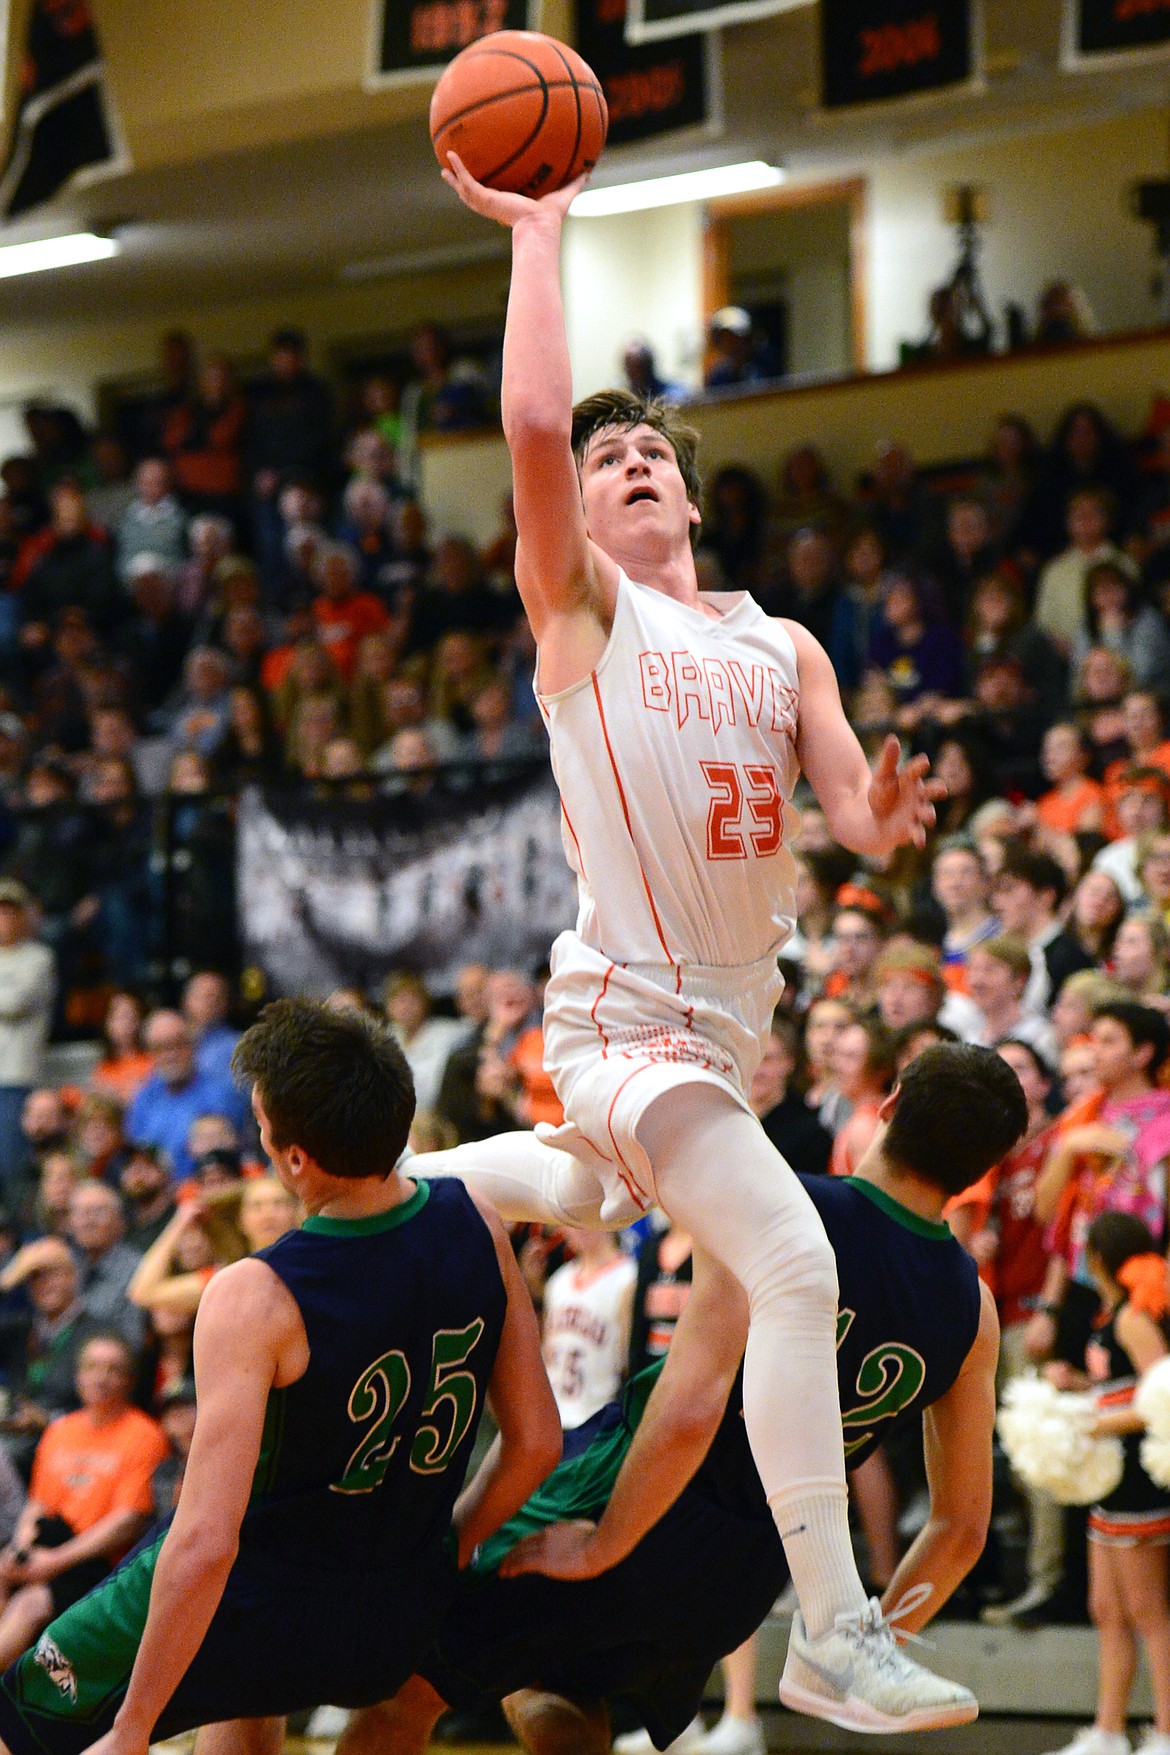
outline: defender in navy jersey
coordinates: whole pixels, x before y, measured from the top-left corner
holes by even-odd
[[[559,1420],[542,1366],[535,1318],[501,1225],[457,1187],[412,1181],[395,1170],[414,1108],[410,1073],[393,1039],[361,1017],[296,1000],[271,1005],[237,1046],[234,1070],[250,1083],[262,1143],[281,1180],[309,1212],[301,1229],[216,1276],[204,1295],[194,1331],[198,1418],[179,1505],[167,1533],[135,1553],[104,1584],[56,1620],[0,1683],[0,1738],[17,1755],[74,1755],[95,1742],[105,1755],[145,1755],[150,1741],[197,1725],[283,1713],[327,1701],[360,1706],[383,1698],[414,1670],[452,1598],[458,1565],[522,1503],[559,1457]],[[456,1503],[484,1399],[500,1423],[500,1442]]]
[[[540,1755],[565,1746],[609,1748],[603,1698],[618,1693],[635,1698],[655,1743],[662,1748],[693,1718],[713,1664],[755,1630],[787,1580],[785,1560],[744,1433],[739,1373],[743,1326],[712,1354],[711,1307],[726,1307],[728,1289],[704,1259],[690,1303],[709,1301],[694,1317],[688,1304],[665,1363],[641,1374],[628,1388],[620,1420],[581,1456],[566,1462],[480,1553],[419,1673],[380,1716],[384,1755],[416,1755],[444,1703],[466,1708],[506,1696],[513,1729]],[[993,1302],[980,1285],[974,1263],[940,1220],[944,1201],[1004,1155],[1024,1129],[1027,1109],[1014,1072],[990,1050],[946,1046],[926,1051],[883,1107],[883,1122],[854,1179],[806,1180],[836,1254],[840,1291],[837,1361],[847,1460],[856,1467],[897,1423],[923,1411],[931,1517],[892,1580],[883,1604],[909,1632],[920,1626],[952,1593],[982,1550],[989,1514],[998,1332]],[[374,1713],[354,1721],[355,1739],[378,1729]],[[789,1666],[785,1686],[800,1687],[800,1669]]]

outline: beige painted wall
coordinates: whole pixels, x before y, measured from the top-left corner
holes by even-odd
[[[946,151],[923,151],[865,166],[869,181],[868,353],[871,368],[896,364],[898,340],[920,338],[925,332],[928,292],[948,276],[955,258],[954,232],[943,221],[941,202],[945,186],[967,180],[987,188],[991,220],[984,232],[983,275],[989,301],[998,317],[1005,299],[1016,299],[1031,312],[1045,282],[1067,276],[1082,285],[1104,331],[1153,325],[1157,306],[1149,287],[1153,263],[1151,230],[1129,215],[1125,193],[1134,178],[1165,175],[1169,169],[1166,111],[1145,111],[1087,128],[1042,133],[992,144],[956,145]]]
[[[687,415],[702,433],[701,462],[708,479],[723,463],[746,462],[773,484],[781,460],[791,447],[811,439],[821,447],[838,482],[848,490],[883,440],[897,437],[909,443],[921,464],[944,462],[968,456],[1002,410],[1019,410],[1045,432],[1064,406],[1084,396],[1098,401],[1126,431],[1140,429],[1156,391],[1170,392],[1170,333],[1138,342],[1097,343],[1087,349],[883,375],[810,390],[792,390],[697,405]],[[502,438],[434,445],[424,454],[424,498],[444,511],[441,521],[481,538],[495,532],[497,498],[507,480],[507,454]]]

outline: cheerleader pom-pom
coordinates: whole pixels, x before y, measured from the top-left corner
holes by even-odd
[[[1157,1485],[1164,1488],[1170,1488],[1170,1437],[1148,1431],[1140,1445],[1140,1459],[1142,1467],[1151,1480]]]
[[[1135,1399],[1135,1406],[1150,1434],[1170,1441],[1170,1355],[1156,1362],[1144,1375],[1138,1387]]]
[[[1119,1439],[1092,1436],[1090,1429],[1096,1411],[1091,1397],[1060,1392],[1039,1378],[1026,1376],[1009,1384],[997,1423],[1001,1441],[1015,1471],[1026,1484],[1046,1492],[1063,1504],[1092,1504],[1108,1496],[1121,1481],[1124,1454]]]

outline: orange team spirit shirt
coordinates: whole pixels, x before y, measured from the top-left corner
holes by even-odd
[[[169,1454],[169,1445],[159,1424],[136,1408],[130,1408],[111,1422],[98,1423],[86,1409],[54,1419],[42,1437],[35,1453],[30,1486],[31,1497],[48,1513],[64,1518],[75,1532],[83,1533],[114,1512],[136,1511],[148,1516],[152,1511],[151,1479],[157,1466]]]
[[[338,672],[346,683],[351,680],[361,640],[368,634],[381,631],[389,624],[389,615],[384,605],[372,593],[357,592],[339,601],[322,595],[314,599],[312,609],[321,642],[326,647]]]

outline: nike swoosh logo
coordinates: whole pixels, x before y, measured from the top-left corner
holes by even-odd
[[[786,1541],[795,1536],[807,1532],[808,1525],[803,1523],[787,1531],[783,1531],[779,1532],[782,1541]]]
[[[855,1669],[850,1661],[842,1669],[835,1671],[815,1661],[808,1653],[807,1649],[797,1649],[796,1654],[800,1661],[812,1670],[842,1699],[848,1697],[852,1690]]]

